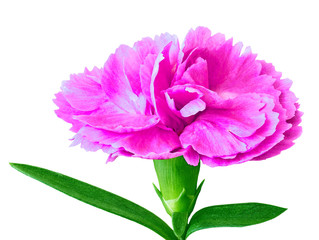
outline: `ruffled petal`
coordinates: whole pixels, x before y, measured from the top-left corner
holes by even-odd
[[[188,164],[193,166],[197,166],[199,162],[200,158],[198,153],[190,146],[186,148],[186,150],[183,156],[184,156],[185,159]]]
[[[279,95],[279,100],[284,109],[286,109],[286,115],[287,119],[291,119],[295,115],[296,109],[295,103],[296,103],[298,99],[295,95],[294,93],[289,90],[292,84],[292,81],[288,79],[278,79],[274,84],[275,88],[281,92],[280,97]]]
[[[145,104],[137,104],[141,91],[141,87],[140,78],[139,74],[141,61],[136,51],[129,47],[124,45],[122,45],[116,50],[115,54],[110,55],[109,59],[107,61],[104,66],[104,70],[102,80],[102,87],[109,99],[111,101],[120,107],[132,113],[140,112],[141,113],[145,112]]]
[[[85,72],[80,74],[75,74],[70,76],[70,80],[64,81],[61,88],[63,95],[68,102],[72,107],[81,111],[91,111],[96,109],[106,100],[106,96],[102,88],[100,83],[101,79],[101,70],[95,67],[92,71],[85,69]]]
[[[155,109],[156,114],[160,117],[162,123],[167,126],[171,128],[176,132],[180,132],[183,127],[182,120],[175,116],[173,112],[169,108],[168,104],[167,104],[164,92],[166,89],[170,87],[171,83],[174,73],[175,66],[178,62],[172,62],[170,57],[172,50],[172,42],[165,47],[160,55],[156,59],[152,75],[151,85],[150,90],[152,102]]]
[[[294,145],[294,140],[298,138],[301,135],[302,131],[302,127],[298,125],[301,123],[301,117],[303,113],[297,110],[294,117],[289,120],[288,119],[288,123],[292,124],[292,127],[284,133],[284,137],[282,141],[281,141],[276,145],[268,151],[263,154],[259,156],[254,158],[254,160],[263,160],[277,155],[281,153],[281,151],[285,150],[289,148]]]
[[[174,85],[195,84],[208,88],[209,87],[208,82],[208,75],[207,64],[206,60],[205,60],[201,58],[197,58],[196,60],[197,62],[192,65],[183,73],[182,77],[174,82]]]
[[[195,151],[202,155],[210,157],[219,156],[227,156],[235,154],[246,151],[246,144],[240,141],[231,133],[224,128],[220,126],[210,122],[203,120],[197,120],[186,127],[180,137],[181,142],[184,148],[186,148],[191,145]]]
[[[211,51],[209,51],[209,55],[206,60],[207,60],[208,70],[209,88],[221,94],[223,91],[232,92],[232,88],[239,89],[242,87],[248,85],[247,81],[252,78],[259,76],[261,68],[260,62],[255,61],[256,55],[252,54],[248,47],[243,54],[241,54],[242,44],[238,43],[233,46],[232,43],[232,38],[226,42],[219,48]]]
[[[225,41],[225,37],[224,35],[219,33],[212,36],[211,37],[211,32],[208,28],[202,27],[197,27],[195,30],[191,29],[186,36],[184,41],[183,44],[182,50],[184,54],[184,60],[188,57],[189,53],[195,49],[196,48],[205,48],[214,49],[219,47]]]
[[[105,114],[97,113],[99,114],[83,115],[77,116],[74,118],[84,123],[93,127],[110,131],[122,133],[125,132],[134,132],[149,128],[155,125],[159,122],[159,118],[156,116],[150,116],[135,114],[125,113],[111,114]]]
[[[111,146],[116,149],[122,149],[129,153],[133,156],[146,158],[157,159],[165,159],[179,156],[183,154],[183,150],[180,152],[181,145],[178,137],[176,133],[170,129],[163,126],[157,125],[153,127],[148,129],[135,132],[127,133],[121,133],[113,132],[95,128],[88,126],[82,128],[79,132],[79,134],[85,137],[89,140],[93,142],[98,142],[99,144]]]
[[[143,65],[141,65],[140,72],[140,77],[141,81],[142,91],[144,95],[148,101],[148,103],[152,104],[151,93],[150,91],[152,78],[153,70],[154,66],[157,56],[156,54],[149,54],[145,59]]]
[[[74,132],[76,132],[80,130],[84,125],[83,123],[79,121],[74,119],[73,116],[79,115],[90,114],[93,112],[91,111],[81,111],[73,108],[65,98],[62,93],[63,92],[60,92],[55,95],[56,98],[53,100],[55,104],[60,108],[56,110],[55,111],[56,115],[60,118],[67,122],[72,124],[72,128],[70,130]]]
[[[262,101],[259,95],[255,94],[244,94],[232,99],[227,100],[218,106],[212,107],[208,109],[197,117],[198,120],[203,120],[211,122],[232,133],[239,137],[247,137],[253,134],[264,124],[266,119],[265,114],[261,110],[265,105]]]

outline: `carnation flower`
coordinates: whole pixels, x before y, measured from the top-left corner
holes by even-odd
[[[248,47],[243,51],[241,43],[233,44],[232,39],[226,40],[224,34],[211,35],[210,29],[200,27],[189,31],[181,48],[176,36],[167,33],[153,38],[145,38],[135,43],[133,47],[122,45],[107,60],[103,68],[85,69],[84,73],[71,75],[70,80],[64,82],[54,101],[59,108],[56,112],[59,117],[72,124],[71,130],[76,133],[72,145],[80,144],[85,150],[94,151],[100,149],[109,154],[108,162],[121,155],[152,159],[170,159],[183,155],[189,165],[196,165],[201,161],[210,166],[225,166],[253,160],[261,160],[271,157],[292,146],[294,141],[301,133],[301,114],[296,96],[289,90],[292,83],[290,79],[281,79],[281,73],[277,72],[272,64],[257,59]]]

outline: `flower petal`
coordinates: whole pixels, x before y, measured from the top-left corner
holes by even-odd
[[[265,114],[260,110],[265,106],[258,94],[246,94],[244,95],[240,95],[236,98],[227,100],[222,103],[218,106],[208,108],[207,110],[199,115],[197,119],[208,121],[213,123],[223,128],[227,131],[229,131],[239,137],[246,137],[250,136],[254,133],[264,124],[266,119]]]
[[[188,164],[193,166],[197,166],[199,162],[200,158],[199,159],[199,155],[190,145],[186,150],[183,156],[184,156],[185,159]]]
[[[132,113],[138,112],[142,113],[146,110],[136,103],[138,101],[141,91],[141,86],[139,74],[141,61],[136,51],[129,47],[124,45],[122,45],[116,50],[115,54],[110,55],[109,59],[107,61],[104,66],[104,70],[102,79],[101,83],[104,90],[110,101],[111,101],[120,107]]]
[[[208,88],[208,75],[207,64],[206,60],[205,60],[201,58],[197,58],[197,62],[190,66],[184,73],[182,77],[174,82],[174,85],[193,84],[199,85],[204,87]]]
[[[92,71],[85,69],[85,73],[71,75],[69,81],[64,81],[62,85],[62,93],[65,98],[73,108],[83,111],[91,111],[97,109],[101,103],[102,103],[106,100],[106,96],[102,89],[100,82],[101,80],[101,70],[95,67]]]
[[[55,111],[56,115],[60,118],[67,122],[72,124],[72,128],[70,130],[74,132],[76,132],[80,130],[84,125],[84,124],[79,121],[74,119],[73,116],[76,115],[92,114],[92,111],[81,111],[73,108],[65,98],[62,93],[63,92],[60,92],[55,95],[56,98],[53,100],[55,104],[60,108],[56,110]]]
[[[171,42],[165,47],[160,55],[156,59],[152,75],[151,87],[150,89],[151,97],[155,110],[156,114],[160,117],[162,123],[167,126],[171,128],[176,132],[180,132],[183,127],[182,121],[170,110],[168,105],[166,101],[165,95],[163,91],[170,87],[171,81],[173,77],[174,73],[174,66],[178,63],[174,62],[171,63],[170,53],[172,52],[171,48],[173,43]]]
[[[202,27],[197,27],[195,30],[191,29],[186,36],[182,47],[184,55],[184,60],[188,57],[189,53],[195,49],[196,48],[207,48],[212,49],[217,48],[225,41],[225,37],[224,35],[219,33],[212,36],[211,37],[211,32],[208,28]]]
[[[186,127],[180,137],[181,142],[184,148],[186,148],[191,145],[195,151],[202,155],[210,157],[217,156],[226,156],[235,154],[246,151],[246,144],[240,141],[231,133],[225,129],[213,123],[203,120],[197,120]]]
[[[93,127],[110,131],[122,133],[125,132],[133,132],[138,131],[149,128],[155,125],[159,122],[159,118],[156,116],[149,116],[136,114],[126,113],[120,113],[116,114],[101,114],[83,115],[77,116],[74,118],[80,121]]]
[[[125,133],[121,133],[113,132],[95,128],[88,126],[83,127],[79,132],[79,134],[85,137],[89,140],[93,142],[97,142],[104,145],[109,145],[116,149],[122,149],[126,151],[124,152],[130,153],[134,156],[139,157],[155,159],[164,159],[171,158],[179,156],[183,154],[183,150],[180,152],[181,145],[178,137],[176,133],[170,129],[163,126],[156,125],[156,126],[143,130],[135,132]]]
[[[232,39],[230,39],[221,46],[220,48],[210,51],[207,59],[209,84],[211,90],[221,93],[224,91],[232,92],[231,89],[238,89],[242,86],[248,85],[246,81],[251,78],[259,76],[261,68],[261,64],[259,62],[255,61],[256,55],[252,54],[248,47],[243,54],[241,54],[242,44],[238,42],[234,47],[232,44]]]

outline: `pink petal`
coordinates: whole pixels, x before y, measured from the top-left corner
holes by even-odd
[[[106,94],[111,101],[120,107],[128,111],[132,112],[143,112],[146,110],[135,104],[141,94],[141,87],[140,78],[139,74],[141,61],[136,51],[129,47],[124,45],[122,45],[116,50],[115,54],[110,55],[109,59],[107,61],[104,66],[104,71],[102,81],[102,86]]]
[[[202,100],[200,99],[203,95],[203,93],[197,89],[192,87],[190,86],[192,85],[176,85],[166,90],[165,93],[166,100],[169,107],[178,117],[181,117],[186,118],[195,115],[199,112],[203,111],[206,107],[206,103]]]
[[[207,64],[206,60],[202,59],[203,58],[198,58],[196,63],[195,63],[188,68],[184,73],[182,77],[178,80],[174,82],[174,85],[193,84],[199,85],[204,87],[208,88],[208,75]]]
[[[152,102],[155,109],[156,114],[160,117],[162,123],[167,126],[173,129],[177,132],[181,131],[183,124],[181,120],[176,116],[174,114],[169,108],[166,101],[163,91],[169,88],[172,79],[174,74],[173,68],[176,63],[170,63],[170,55],[172,42],[165,47],[160,55],[156,59],[153,71],[151,85],[150,89]]]
[[[223,34],[216,34],[213,36],[211,36],[211,32],[208,28],[202,27],[197,27],[195,30],[191,29],[186,36],[182,47],[184,55],[184,61],[188,56],[188,54],[196,48],[206,48],[206,47],[210,49],[218,48],[225,40],[225,38]]]
[[[246,144],[238,140],[235,136],[225,129],[219,126],[204,120],[197,120],[186,127],[180,137],[181,142],[184,148],[186,148],[191,145],[195,151],[202,155],[211,157],[216,156],[225,156],[232,155],[237,153],[246,151]]]
[[[133,132],[138,131],[149,128],[155,125],[159,122],[159,118],[156,116],[149,116],[136,114],[124,113],[119,113],[117,114],[100,114],[84,115],[76,116],[75,119],[79,120],[84,123],[93,127],[110,131],[122,133],[127,132]]]
[[[185,155],[183,155],[187,163],[194,166],[197,166],[199,162],[199,154],[190,146],[189,146],[184,154]]]
[[[155,159],[171,158],[179,156],[183,154],[183,151],[180,151],[181,145],[177,135],[174,131],[163,126],[156,125],[156,126],[143,130],[135,132],[125,133],[120,133],[108,131],[100,129],[93,128],[88,126],[84,127],[80,130],[79,134],[86,137],[90,141],[105,145],[110,145],[116,149],[122,149],[126,152],[132,154],[132,156]]]
[[[69,81],[64,81],[62,85],[62,91],[63,95],[73,108],[83,111],[91,111],[97,109],[101,103],[102,103],[106,100],[106,96],[102,89],[100,84],[101,78],[101,69],[94,68],[91,72],[86,69],[84,73],[75,75],[71,75]]]
[[[60,92],[55,95],[57,97],[52,101],[60,108],[56,110],[55,111],[56,115],[60,118],[67,122],[72,124],[72,128],[70,130],[74,132],[76,132],[80,130],[84,125],[84,124],[79,121],[74,119],[73,117],[74,115],[78,115],[91,114],[92,112],[93,111],[88,111],[88,112],[75,109],[69,104],[63,95],[62,92]]]
[[[150,54],[145,58],[143,66],[142,64],[140,70],[140,77],[141,81],[142,91],[149,103],[152,103],[150,88],[151,87],[152,75],[154,66],[157,56],[156,54]]]
[[[261,66],[259,62],[255,61],[256,55],[253,55],[250,51],[250,49],[246,49],[245,53],[241,55],[242,43],[237,43],[234,47],[232,44],[232,39],[230,39],[221,46],[220,48],[210,51],[207,60],[208,69],[209,69],[208,75],[209,81],[209,85],[210,89],[220,93],[224,91],[231,91],[232,87],[238,89],[237,85],[245,86],[247,80],[251,78],[259,76]]]
[[[284,139],[268,151],[261,155],[253,159],[256,160],[261,160],[269,158],[278,155],[282,151],[287,149],[294,145],[294,140],[298,138],[301,135],[302,131],[302,127],[298,125],[301,123],[301,117],[303,113],[299,111],[296,111],[295,116],[289,120],[288,119],[288,123],[292,124],[292,126],[289,130],[284,133]]]
[[[242,137],[246,137],[250,136],[258,130],[265,122],[266,118],[264,113],[260,111],[265,105],[257,94],[246,94],[244,95],[240,95],[236,98],[227,100],[218,106],[209,108],[206,111],[199,115],[198,119],[208,121],[213,123],[225,129],[225,131],[229,131],[237,136]]]
[[[296,111],[295,103],[296,103],[298,99],[295,95],[294,93],[289,90],[292,84],[292,81],[288,79],[279,79],[274,83],[275,88],[281,92],[281,94],[279,98],[280,102],[284,109],[286,109],[287,112],[286,113],[287,119],[290,119],[295,116],[294,115]]]

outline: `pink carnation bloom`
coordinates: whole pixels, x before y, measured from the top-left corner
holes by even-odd
[[[185,39],[182,47],[180,47],[177,37],[166,33],[154,38],[145,38],[135,43],[133,47],[122,45],[108,59],[103,68],[95,68],[91,71],[85,69],[84,73],[71,75],[70,80],[64,82],[54,101],[59,108],[56,112],[59,117],[72,124],[71,130],[76,133],[72,146],[79,144],[88,151],[95,151],[100,149],[109,154],[109,162],[121,155],[152,159],[167,159],[183,155],[189,164],[196,165],[201,161],[210,166],[224,166],[254,160],[262,160],[276,155],[293,145],[293,141],[301,134],[300,122],[302,113],[298,110],[297,98],[289,89],[292,83],[289,79],[281,79],[281,73],[277,72],[273,65],[257,59],[248,47],[243,52],[241,42],[233,45],[232,40],[225,40],[225,36],[221,34],[211,35],[210,29],[199,27],[195,30],[190,30]]]

